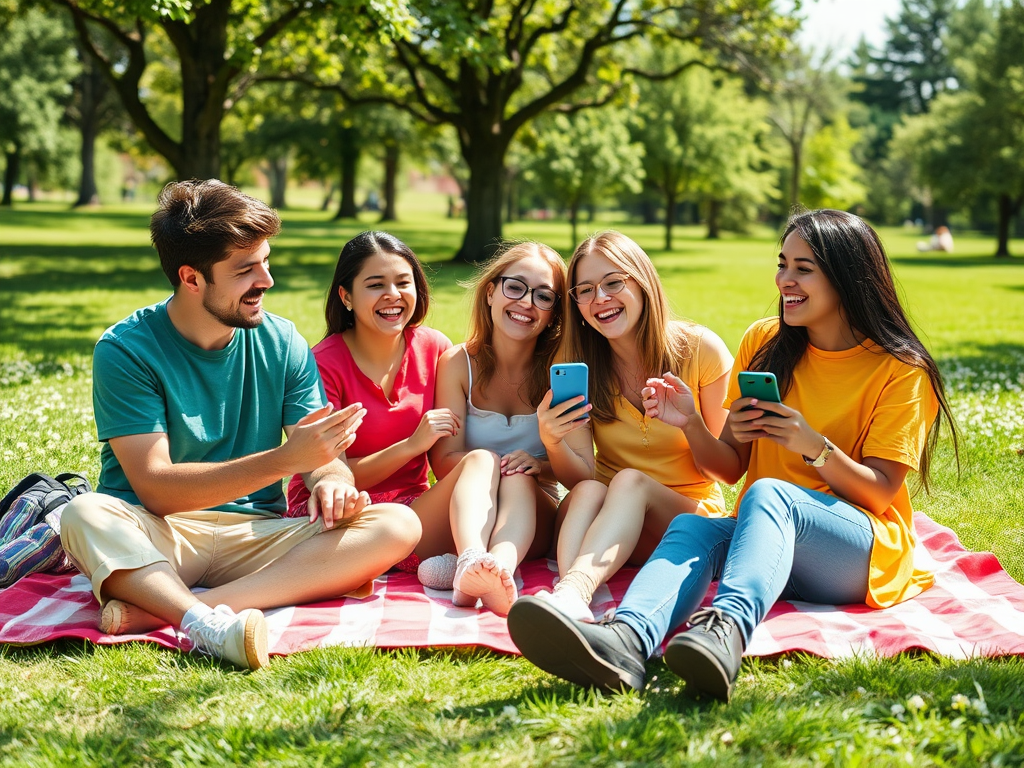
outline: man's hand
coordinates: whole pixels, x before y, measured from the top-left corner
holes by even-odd
[[[325,529],[332,529],[336,521],[357,517],[365,507],[371,503],[367,493],[358,491],[349,483],[329,477],[318,481],[311,490],[307,505],[307,512],[310,524],[315,522],[319,516]]]
[[[329,404],[319,410],[306,415],[295,424],[281,450],[291,474],[310,472],[327,464],[335,459],[351,446],[356,437],[356,431],[367,411],[358,403],[353,403],[338,411],[333,412],[333,405]]]

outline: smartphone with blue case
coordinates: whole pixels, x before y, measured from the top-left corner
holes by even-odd
[[[781,403],[781,399],[775,374],[768,372],[745,371],[738,373],[738,382],[741,396],[745,398],[753,398],[766,401]]]
[[[588,401],[588,366],[584,363],[559,363],[552,366],[550,370],[550,384],[553,395],[551,405],[553,407],[573,398],[582,396],[586,399],[576,407],[586,405]]]

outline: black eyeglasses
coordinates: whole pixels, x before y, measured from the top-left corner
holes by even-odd
[[[551,289],[544,287],[531,288],[519,278],[508,276],[501,276],[495,279],[500,281],[503,295],[507,298],[518,301],[528,294],[531,294],[531,303],[539,309],[547,311],[553,309],[561,298]]]
[[[587,305],[592,303],[597,299],[599,290],[606,295],[613,295],[622,291],[630,276],[620,273],[616,273],[606,277],[596,284],[589,282],[579,283],[568,291],[576,303],[582,305]]]

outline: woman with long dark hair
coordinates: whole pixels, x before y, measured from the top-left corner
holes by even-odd
[[[510,634],[525,656],[543,669],[571,681],[612,690],[644,687],[645,663],[670,631],[688,621],[691,629],[672,638],[664,653],[666,664],[691,687],[726,701],[731,693],[744,650],[757,625],[778,598],[829,604],[863,603],[881,609],[915,597],[932,584],[932,575],[914,568],[915,537],[907,474],[917,470],[926,483],[942,417],[948,423],[956,449],[956,431],[937,366],[910,326],[897,295],[886,255],[877,234],[860,218],[840,211],[822,210],[794,215],[782,236],[776,283],[780,294],[778,317],[754,323],[742,339],[728,393],[729,415],[720,439],[706,430],[688,387],[674,375],[649,379],[643,391],[646,413],[683,431],[703,469],[724,482],[734,483],[747,473],[734,518],[675,517],[658,547],[629,589],[613,619],[597,625],[572,621],[539,600],[523,598],[509,616]],[[737,377],[744,370],[772,372],[779,382],[783,403],[741,397]],[[720,582],[711,608],[695,612],[715,578]]]
[[[412,556],[397,567],[414,573],[420,556],[433,555],[451,546],[451,534],[446,520],[435,520],[421,513],[424,508],[434,510],[419,499],[429,489],[427,452],[441,436],[454,434],[461,425],[451,410],[433,407],[437,361],[452,344],[444,335],[421,324],[429,308],[429,290],[423,268],[413,251],[401,240],[386,232],[366,231],[349,240],[340,253],[326,301],[326,334],[313,350],[328,399],[337,409],[358,402],[367,410],[355,441],[346,453],[358,489],[368,492],[373,503],[392,501],[410,505],[423,522],[423,535]],[[304,515],[309,494],[301,480],[294,477],[289,486],[289,515]]]

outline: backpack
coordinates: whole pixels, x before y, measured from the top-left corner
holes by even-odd
[[[53,477],[39,473],[34,473],[21,480],[0,502],[0,589],[7,588],[24,576],[41,571],[54,571],[61,572],[75,570],[63,549],[60,538],[60,516],[65,506],[76,496],[93,490],[85,476],[75,473],[63,473]]]

